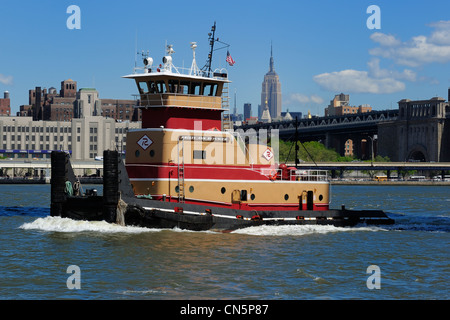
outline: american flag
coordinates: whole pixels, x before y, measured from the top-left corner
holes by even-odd
[[[231,56],[228,50],[227,52],[227,56],[226,60],[230,66],[232,66],[236,63],[235,62]]]

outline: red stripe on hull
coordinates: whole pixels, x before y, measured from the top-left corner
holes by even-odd
[[[206,179],[229,180],[268,180],[267,176],[259,172],[257,168],[252,169],[248,167],[216,166],[202,165],[185,165],[184,174],[184,179]],[[168,165],[154,165],[132,164],[127,164],[126,168],[130,179],[143,179],[174,178],[178,178],[178,169],[177,165],[170,166]],[[268,167],[264,167],[270,172]]]

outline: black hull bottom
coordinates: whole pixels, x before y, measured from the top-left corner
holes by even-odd
[[[117,209],[114,215],[104,210],[102,197],[93,196],[91,197],[68,197],[62,207],[61,216],[77,220],[99,221],[103,220],[112,223],[118,223],[123,225],[153,228],[178,228],[196,231],[215,230],[225,232],[253,226],[270,225],[274,226],[285,225],[331,225],[340,227],[357,225],[363,223],[373,225],[393,224],[394,220],[390,219],[383,211],[373,210],[349,210],[343,209],[337,210],[315,211],[246,211],[240,210],[179,203],[171,203],[152,200],[132,198],[125,198],[122,203],[126,203],[122,210]]]

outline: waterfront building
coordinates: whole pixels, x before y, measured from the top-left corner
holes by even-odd
[[[96,89],[92,88],[83,88],[78,91],[74,103],[74,118],[83,118],[91,116],[100,113],[101,107],[101,102],[99,98],[99,95]]]
[[[348,114],[355,114],[360,113],[371,112],[372,108],[367,104],[361,105],[357,107],[349,105],[349,95],[341,93],[337,95],[336,94],[333,100],[331,100],[329,106],[325,110],[325,116],[338,116]]]
[[[134,107],[139,105],[139,100],[100,99],[100,95],[96,89],[92,88],[82,88],[77,91],[77,82],[71,79],[61,81],[61,88],[59,94],[54,86],[48,89],[39,87],[29,90],[29,104],[20,106],[20,110],[16,116],[30,116],[36,121],[40,120],[51,121],[70,121],[74,118],[81,118],[85,116],[102,116],[120,121],[141,121],[141,110]]]
[[[4,98],[0,98],[0,116],[10,116],[11,111],[10,104],[10,98],[9,93],[10,92],[6,91],[4,93]]]
[[[141,128],[141,122],[120,121],[110,118],[105,118],[101,116],[86,116],[82,118],[75,118],[70,121],[44,121],[46,120],[33,121],[33,117],[19,117],[0,117],[0,156],[4,156],[8,158],[36,159],[49,159],[52,150],[63,150],[69,152],[73,160],[94,160],[96,156],[102,156],[104,150],[114,150],[125,151],[126,147],[126,133],[131,129],[137,129]]]
[[[271,119],[275,119],[281,116],[282,105],[282,101],[281,84],[279,79],[279,75],[275,72],[273,55],[272,46],[271,47],[271,54],[269,66],[269,70],[264,77],[262,85],[261,102],[261,106],[264,106],[265,106],[267,102],[268,107]],[[265,107],[263,109],[260,117],[261,121],[262,114],[265,110],[264,111]]]
[[[344,156],[352,156],[354,155],[353,144],[353,140],[349,139],[345,142],[344,149]],[[366,141],[368,140],[363,140]]]
[[[290,113],[288,109],[287,112],[281,115],[284,122],[285,121],[292,121],[293,119],[292,115]]]
[[[142,110],[135,107],[139,105],[139,100],[135,100],[105,99],[101,99],[101,109],[99,114],[95,114],[102,116],[106,118],[112,118],[119,121],[142,121]]]
[[[303,114],[301,113],[303,112],[292,112],[288,110],[286,111],[288,112],[282,112],[281,115],[282,119],[283,117],[283,121],[291,120],[295,120],[296,117],[298,120],[302,119]]]
[[[250,118],[252,117],[251,103],[245,103],[244,106],[244,121],[246,121]]]
[[[450,161],[450,103],[445,101],[443,97],[434,97],[427,100],[415,100],[403,99],[398,102],[399,108],[399,115],[396,120],[383,122],[378,125],[378,138],[379,154],[383,156],[387,156],[393,161],[421,161],[446,162]],[[449,90],[449,100],[450,98],[450,88]]]

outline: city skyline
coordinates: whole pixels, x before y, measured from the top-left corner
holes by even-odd
[[[348,1],[344,2],[322,1],[305,3],[288,1],[280,1],[273,7],[269,1],[230,1],[226,4],[198,1],[193,4],[174,0],[169,7],[159,7],[143,1],[114,2],[96,1],[44,1],[5,2],[0,17],[3,44],[0,49],[0,92],[9,91],[11,100],[11,115],[19,111],[19,106],[28,104],[28,90],[37,86],[44,88],[56,87],[62,79],[76,79],[79,88],[94,87],[101,94],[100,98],[131,99],[137,92],[134,82],[120,77],[133,72],[135,61],[142,67],[141,59],[136,55],[137,51],[149,51],[156,64],[161,61],[166,43],[175,45],[174,64],[179,67],[189,67],[192,60],[191,41],[197,41],[197,64],[202,67],[209,51],[208,33],[215,20],[217,24],[216,37],[231,46],[226,49],[214,51],[213,67],[228,68],[231,83],[229,92],[236,92],[238,111],[242,114],[244,103],[251,103],[255,113],[261,98],[261,84],[267,71],[271,42],[277,71],[283,86],[283,111],[323,114],[331,99],[340,92],[350,95],[350,105],[370,104],[374,110],[397,108],[401,99],[423,100],[436,96],[446,97],[450,81],[450,21],[447,14],[450,4],[444,1],[428,2]],[[66,11],[71,4],[80,7],[80,29],[68,29],[67,24],[72,14]],[[374,4],[380,8],[380,29],[369,29],[367,23],[373,14],[367,12],[368,7]],[[228,49],[236,63],[229,67],[225,60]]]

